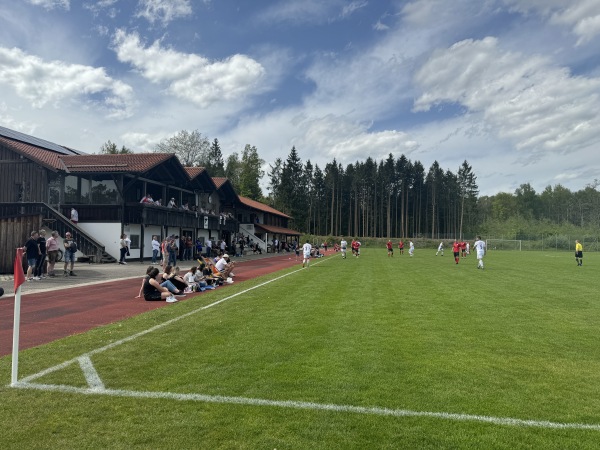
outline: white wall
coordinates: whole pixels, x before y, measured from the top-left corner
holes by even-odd
[[[100,243],[105,246],[105,251],[118,260],[120,256],[120,247],[119,243],[121,231],[121,223],[93,223],[87,222],[83,223],[79,222],[78,226]]]

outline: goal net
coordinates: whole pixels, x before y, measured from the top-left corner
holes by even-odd
[[[486,242],[487,250],[514,250],[521,251],[522,247],[521,244],[521,240],[496,239],[487,239]]]

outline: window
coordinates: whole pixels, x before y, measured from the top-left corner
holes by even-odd
[[[92,198],[92,203],[97,204],[118,204],[118,194],[115,181],[111,179],[106,180],[92,180],[92,186],[91,190]]]
[[[130,235],[129,237],[131,241],[130,249],[139,249],[140,247],[140,235]]]

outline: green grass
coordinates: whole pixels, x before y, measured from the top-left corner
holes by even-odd
[[[485,271],[477,270],[474,255],[455,265],[450,252],[435,258],[435,250],[418,250],[412,259],[407,254],[388,259],[383,249],[365,249],[360,257],[315,259],[310,269],[299,271],[91,357],[93,363],[106,388],[140,392],[194,394],[475,415],[566,423],[600,424],[600,308],[597,271],[600,256],[585,254],[585,267],[577,267],[571,253],[514,252],[489,252]],[[158,398],[152,399],[7,388],[10,378],[10,358],[0,359],[0,422],[4,424],[0,439],[1,448],[514,448],[599,448],[600,431],[517,426],[429,417],[394,417],[343,411],[330,411]],[[124,321],[20,353],[20,377],[27,376],[194,310],[296,269],[291,269],[249,282],[241,283]],[[34,382],[86,388],[86,380],[77,363],[39,378]]]

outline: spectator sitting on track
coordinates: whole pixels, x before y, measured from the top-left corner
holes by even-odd
[[[232,272],[235,265],[233,262],[231,262],[228,254],[225,254],[216,262],[215,266],[220,273],[226,278],[235,276]]]
[[[177,266],[172,269],[171,274],[170,280],[179,290],[184,291],[188,286],[188,285],[181,274],[180,273],[180,268]]]
[[[208,285],[206,278],[198,268],[194,266],[184,275],[184,279],[188,285],[193,290],[199,291],[203,291],[206,289],[214,289],[214,285]]]
[[[161,286],[157,280],[159,277],[159,272],[158,268],[152,268],[144,279],[143,285],[142,287],[144,299],[147,301],[155,301],[164,300],[169,303],[173,303],[177,301],[177,300],[166,287]]]
[[[154,270],[154,266],[151,265],[147,267],[146,272],[146,277],[143,278],[142,281],[138,295],[134,298],[140,298],[142,297],[144,285],[146,278],[152,270],[153,268]]]
[[[173,266],[167,265],[161,275],[161,286],[165,287],[172,293],[176,295],[184,295],[183,290],[185,289],[185,285],[181,290],[176,286],[171,279],[173,276],[172,271],[173,273]]]
[[[207,266],[207,265],[203,263],[199,266],[198,270],[202,275],[208,286],[212,286],[215,287],[223,284],[223,279],[214,275],[211,267]]]

